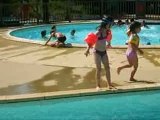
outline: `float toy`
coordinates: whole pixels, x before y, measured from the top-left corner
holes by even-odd
[[[96,42],[98,38],[96,35],[97,34],[91,33],[90,33],[86,36],[85,41],[90,47],[94,47],[93,46]]]
[[[85,37],[85,41],[90,47],[94,47],[93,46],[96,42],[98,39],[97,35],[96,34],[91,32],[92,33],[90,33]],[[107,33],[106,41],[109,42],[112,40],[112,34],[111,30],[108,30]]]
[[[112,34],[111,30],[108,30],[107,33],[106,41],[109,42],[112,40]]]

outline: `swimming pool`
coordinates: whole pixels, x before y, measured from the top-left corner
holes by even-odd
[[[12,117],[12,120],[159,120],[160,118],[160,89],[155,91],[134,92],[130,93],[110,94],[106,95],[90,96],[82,97],[78,97],[59,99],[48,100],[38,101],[28,102],[12,103],[4,104],[0,104],[0,119],[7,120],[11,119]]]
[[[98,27],[99,23],[81,23],[79,24],[69,24],[57,25],[57,31],[59,31],[63,33],[67,36],[67,43],[85,44],[84,39],[89,32],[95,32],[97,27]],[[11,32],[10,35],[22,38],[28,39],[31,41],[41,42],[45,40],[41,38],[41,34],[40,34],[42,30],[46,30],[47,32],[47,36],[49,37],[50,32],[52,25],[42,25],[44,26],[28,27],[30,28],[19,29]],[[149,41],[151,44],[152,45],[160,45],[160,36],[159,38],[160,33],[159,28],[160,30],[160,25],[148,25],[150,29],[142,27],[142,31],[139,34],[141,40],[141,44],[146,45]],[[126,34],[127,27],[128,26],[124,25],[120,27],[118,26],[113,26],[112,29],[113,38],[112,41],[112,45],[125,45],[125,43],[128,38]],[[70,35],[70,33],[73,28],[74,30],[75,28],[76,32],[74,37]]]

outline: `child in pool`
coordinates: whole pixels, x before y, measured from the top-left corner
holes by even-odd
[[[124,25],[125,24],[120,18],[117,23],[118,26]]]
[[[102,21],[99,28],[96,33],[97,39],[98,39],[95,44],[93,48],[94,58],[96,66],[96,89],[99,90],[101,86],[100,87],[101,71],[101,62],[103,63],[106,73],[107,84],[108,84],[109,89],[112,89],[113,87],[111,83],[110,67],[109,64],[108,56],[106,50],[106,42],[107,34],[107,30],[111,29],[109,28],[111,23],[109,20],[106,20],[106,22],[104,21]],[[87,50],[85,51],[85,55],[88,56],[89,54],[90,48],[93,47],[88,44]]]
[[[41,31],[41,36],[42,38],[46,37],[46,30],[42,30],[44,31]]]
[[[41,31],[41,37],[45,40],[49,39],[46,37],[47,30],[46,32],[46,30],[42,30],[44,31]]]
[[[75,40],[75,34],[76,30],[74,29],[72,29],[70,33],[70,38],[73,40]]]
[[[72,35],[70,36],[74,36],[76,31],[77,30],[73,29],[70,34]]]
[[[141,24],[141,26],[149,29],[149,28],[148,24],[147,26],[145,20],[143,20]]]
[[[57,30],[55,25],[53,25],[51,29],[51,33],[54,32],[58,31]]]
[[[128,42],[128,47],[126,52],[126,56],[128,61],[128,64],[122,66],[117,68],[117,73],[120,74],[121,70],[125,68],[128,68],[133,67],[133,69],[130,76],[130,81],[135,81],[134,76],[137,70],[138,66],[138,62],[137,51],[139,51],[141,55],[142,53],[143,55],[143,51],[137,47],[139,47],[139,36],[136,34],[139,33],[141,30],[141,23],[137,22],[133,22],[130,26],[129,30],[130,34]]]

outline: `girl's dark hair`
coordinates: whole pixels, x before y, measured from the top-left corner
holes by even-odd
[[[70,32],[74,32],[75,34],[76,30],[74,29]]]
[[[46,36],[46,30],[42,30],[44,31],[41,31],[41,36],[42,38]]]
[[[127,18],[125,21],[125,22],[129,22]]]
[[[55,29],[56,27],[54,24],[51,29]]]
[[[101,28],[106,28],[106,25],[109,24],[105,22],[101,22],[100,27]]]
[[[51,35],[54,31],[55,33],[55,30],[51,30],[50,33]]]
[[[135,29],[141,27],[141,23],[136,21],[132,23],[131,24],[129,28],[131,32],[135,32]]]
[[[132,18],[131,17],[130,22],[134,22],[134,18]]]
[[[101,23],[97,28],[98,29],[106,28],[106,25],[110,23],[102,22]]]

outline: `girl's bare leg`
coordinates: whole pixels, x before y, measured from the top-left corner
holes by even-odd
[[[101,56],[100,56],[96,53],[94,53],[94,57],[96,66],[96,77],[95,75],[96,79],[96,87],[99,88],[100,88],[100,84],[101,74]]]
[[[135,60],[131,59],[133,58],[127,57],[128,63],[130,63],[117,68],[117,74],[120,74],[121,70],[125,68],[129,68],[133,66],[133,61]]]
[[[138,58],[136,54],[135,57],[131,58],[133,59],[128,58],[128,60],[129,64],[127,65],[122,66],[117,68],[117,73],[119,74],[121,70],[125,68],[129,68],[133,66],[134,67],[131,73],[130,77],[130,81],[135,81],[134,76],[137,70],[138,66]]]
[[[113,87],[111,83],[111,77],[110,70],[108,56],[106,52],[106,56],[105,54],[102,58],[102,62],[104,66],[106,73],[107,85],[108,83],[109,88],[112,88]]]
[[[133,66],[130,64],[128,64],[117,68],[117,73],[120,74],[120,71],[125,68],[129,68]]]
[[[137,70],[138,66],[138,58],[136,56],[136,58],[133,62],[133,67],[134,67],[131,73],[130,80],[131,81],[135,81],[134,76]]]

